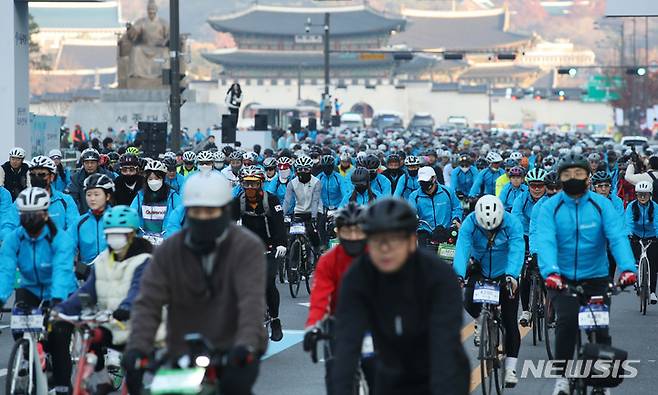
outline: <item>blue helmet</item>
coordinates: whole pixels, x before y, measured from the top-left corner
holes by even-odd
[[[128,206],[121,205],[110,208],[106,211],[103,217],[104,233],[126,233],[130,231],[139,229],[140,225],[140,221],[139,216],[136,210]]]

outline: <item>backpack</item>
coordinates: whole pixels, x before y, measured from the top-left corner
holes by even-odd
[[[647,173],[652,180],[653,183],[652,188],[653,186],[653,191],[658,191],[658,178],[655,177],[652,171],[647,172]],[[652,195],[652,199],[653,201],[658,203],[658,192],[654,192]]]

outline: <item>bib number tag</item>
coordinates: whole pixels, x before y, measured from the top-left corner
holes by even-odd
[[[596,305],[581,306],[578,318],[579,327],[582,329],[592,329],[607,328],[609,325],[609,310],[607,306],[598,304]]]
[[[191,368],[189,369],[162,369],[158,370],[151,384],[150,393],[154,395],[159,395],[175,393],[176,394],[197,394],[201,391],[201,387],[205,374],[205,369],[201,368]]]
[[[455,252],[455,246],[451,244],[447,243],[440,243],[438,247],[438,256],[442,259],[450,261],[454,260]]]
[[[294,235],[305,234],[305,224],[304,224],[294,223],[296,224],[291,224],[290,229],[290,234]]]
[[[167,206],[150,206],[142,205],[142,212],[144,220],[163,221],[167,211]]]
[[[499,304],[500,290],[499,286],[497,284],[485,283],[476,283],[475,286],[473,296],[473,302],[475,303],[497,305]]]
[[[44,328],[43,326],[44,318],[42,311],[39,309],[35,309],[31,311],[26,311],[14,309],[11,317],[10,326],[13,331],[31,332],[38,333],[43,332]]]

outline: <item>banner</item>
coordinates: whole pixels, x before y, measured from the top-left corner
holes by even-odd
[[[37,114],[30,113],[31,147],[31,157],[39,155],[47,155],[50,150],[60,148],[60,128],[63,124],[63,117],[55,116],[35,115]]]

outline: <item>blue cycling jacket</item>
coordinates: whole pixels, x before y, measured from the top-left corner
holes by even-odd
[[[465,195],[469,195],[475,178],[479,172],[475,166],[471,165],[466,171],[460,167],[453,169],[451,173],[451,186],[457,193],[461,193]]]
[[[182,229],[186,216],[186,209],[184,205],[180,205],[168,216],[167,220],[164,225],[165,234],[164,237],[167,238],[171,236]]]
[[[174,210],[174,209],[182,204],[180,196],[177,192],[170,190],[166,202],[159,202],[159,205],[166,206],[166,210],[163,218],[161,219],[145,220],[143,210],[146,207],[143,205],[144,197],[144,192],[140,190],[129,207],[136,209],[140,219],[140,226],[147,232],[153,232],[157,233],[167,231],[163,226],[167,221],[168,218]],[[149,222],[152,226],[144,226]],[[155,205],[153,202],[151,205]]]
[[[73,267],[73,257],[75,249],[70,238],[66,232],[57,231],[54,238],[47,225],[38,237],[32,239],[22,227],[16,229],[6,236],[1,249],[0,270],[0,300],[5,301],[12,295],[17,268],[20,274],[20,287],[29,291],[43,300],[55,298],[63,300],[76,289],[76,282]]]
[[[658,204],[651,200],[645,205],[641,204],[636,199],[628,204],[625,214],[625,231],[627,236],[634,236],[642,238],[654,238],[658,233]],[[634,220],[634,208],[637,207],[638,213],[638,221]],[[653,205],[653,214],[651,217],[648,210]]]
[[[493,243],[489,243],[490,233],[477,224],[475,213],[469,214],[463,222],[459,232],[455,252],[453,267],[457,275],[465,279],[468,262],[471,257],[481,263],[483,277],[491,279],[504,275],[508,275],[518,278],[521,272],[524,260],[525,246],[522,226],[519,220],[509,213],[504,211],[502,224],[496,229],[493,238]]]
[[[183,184],[184,186],[185,180],[186,178],[182,175],[180,173],[176,172],[176,176],[174,178],[170,178],[166,176],[164,182],[171,187],[170,188],[177,192],[177,193],[182,194]]]
[[[265,185],[264,190],[269,193],[276,195],[280,202],[284,202],[288,184],[293,176],[292,176],[284,183],[280,180],[278,176]]]
[[[537,203],[542,200],[543,196],[539,200],[535,201],[528,190],[526,190],[519,195],[515,200],[512,208],[511,213],[519,219],[522,224],[524,231],[524,235],[528,236],[530,231],[530,225],[532,218],[532,213],[534,212],[534,208]],[[503,188],[503,193],[505,190]],[[501,192],[501,197],[503,194]]]
[[[610,193],[608,197],[608,198],[612,203],[615,210],[620,216],[624,216],[625,209],[624,208],[624,204],[621,198],[615,194],[611,193]]]
[[[473,197],[488,194],[495,195],[496,179],[505,173],[502,167],[495,171],[492,167],[487,167],[479,172],[475,178],[472,186],[468,195]]]
[[[349,185],[347,185],[345,178],[336,172],[332,172],[329,176],[322,171],[317,177],[320,181],[322,186],[321,197],[323,207],[330,208],[335,208],[339,206],[343,198],[343,193],[349,189]]]
[[[499,197],[503,203],[504,207],[506,211],[511,212],[516,198],[520,196],[524,193],[528,193],[528,187],[526,184],[522,184],[517,188],[514,187],[511,182],[508,182],[502,189]]]
[[[635,262],[623,224],[623,220],[616,213],[611,201],[600,195],[587,191],[584,195],[576,199],[570,197],[561,191],[541,205],[537,224],[536,247],[541,274],[545,278],[554,272],[572,280],[576,281],[609,276],[609,266],[606,250],[608,246],[616,261],[620,271],[635,271]]]
[[[550,198],[552,198],[547,195],[545,195],[535,203],[532,210],[528,233],[529,241],[529,253],[533,254],[537,253],[536,242],[537,228],[538,228],[537,224],[538,222],[539,214],[541,211],[540,207]]]
[[[453,220],[461,221],[463,213],[460,201],[452,189],[441,185],[437,183],[437,189],[433,196],[428,195],[419,188],[410,195],[408,201],[416,210],[419,219],[428,223],[428,224],[421,222],[418,229],[431,233],[436,227],[441,226],[445,228],[449,228]]]
[[[390,180],[382,174],[378,173],[375,179],[371,181],[370,186],[371,190],[379,195],[384,197],[392,195],[391,184]]]
[[[367,206],[370,202],[375,200],[381,197],[379,193],[375,191],[371,191],[370,196],[367,191],[363,193],[359,193],[354,190],[352,184],[352,190],[348,193],[344,195],[342,200],[339,206],[341,208],[346,206],[350,201],[354,201],[360,205]],[[353,195],[355,196],[355,200],[351,200]]]
[[[71,174],[70,169],[66,168],[64,168],[64,178],[63,180],[58,171],[56,174],[56,179],[51,183],[51,187],[58,191],[63,192],[70,183],[71,181]]]
[[[80,215],[75,202],[71,196],[51,188],[50,204],[48,210],[49,217],[55,224],[58,230],[64,232],[72,232],[78,222]],[[12,210],[8,210],[8,223],[7,228],[18,228],[20,225],[20,220],[18,208],[14,205]]]
[[[1,185],[0,188],[0,244],[8,233],[15,229],[19,226],[18,219],[15,206],[13,204],[12,197],[9,191]]]
[[[401,197],[406,200],[415,191],[420,188],[420,184],[418,182],[418,177],[409,175],[408,173],[404,173],[399,179],[393,196]]]
[[[74,248],[77,248],[81,262],[89,265],[107,246],[104,230],[102,215],[97,217],[90,211],[81,216],[75,228],[70,233],[73,242]]]

